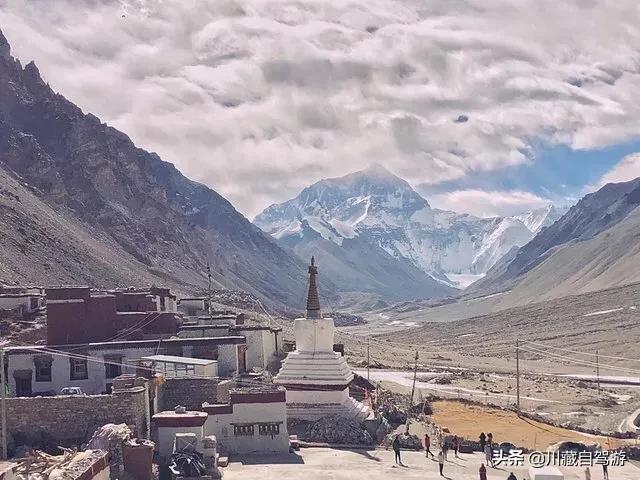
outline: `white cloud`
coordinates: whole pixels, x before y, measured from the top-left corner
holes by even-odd
[[[528,192],[514,190],[510,191],[488,191],[472,189],[460,190],[430,196],[430,203],[433,207],[448,210],[465,213],[481,217],[504,216],[513,215],[550,205],[551,201]]]
[[[626,156],[612,168],[600,178],[598,182],[594,185],[587,187],[587,191],[594,191],[609,183],[617,183],[629,181],[640,177],[640,153],[634,153]]]
[[[584,0],[524,0],[515,3],[503,0],[314,0],[203,0],[197,3],[174,0],[133,0],[118,2],[0,0],[0,25],[23,64],[34,58],[47,82],[74,102],[130,135],[137,144],[176,164],[188,176],[212,186],[249,216],[271,203],[286,200],[314,180],[342,175],[376,161],[386,164],[413,184],[435,184],[530,161],[527,148],[532,138],[579,148],[600,147],[638,135],[640,123],[640,8],[635,0],[600,2]],[[462,115],[469,120],[455,122]]]

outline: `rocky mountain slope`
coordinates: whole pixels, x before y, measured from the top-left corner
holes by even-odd
[[[542,228],[561,216],[552,206],[517,217],[482,218],[432,208],[409,184],[377,164],[364,170],[339,178],[323,180],[306,188],[294,199],[268,208],[255,218],[254,223],[304,258],[312,250],[322,250],[335,264],[332,274],[339,289],[348,290],[355,284],[367,284],[374,291],[385,292],[369,282],[371,270],[381,267],[386,273],[386,293],[394,292],[396,297],[410,298],[418,287],[426,298],[442,295],[444,287],[465,287],[464,280],[481,276],[512,248],[526,244]],[[419,281],[415,288],[407,291],[405,285]]]
[[[640,178],[629,182],[606,185],[596,192],[587,195],[551,226],[540,231],[533,240],[494,266],[483,279],[470,287],[467,295],[482,295],[513,289],[509,296],[548,298],[574,293],[597,290],[625,284],[640,280],[640,257],[638,253],[640,249],[637,234],[640,224]]]
[[[247,291],[275,304],[300,307],[306,272],[305,263],[271,239],[235,210],[230,203],[211,189],[185,178],[172,164],[163,161],[155,154],[137,148],[125,134],[103,123],[55,92],[41,77],[34,63],[24,66],[10,55],[10,46],[0,32],[0,223],[0,280],[33,283],[84,283],[101,286],[125,285],[157,282],[189,292],[206,285],[206,263],[211,262],[214,286]],[[328,294],[334,289],[324,276],[324,290]]]

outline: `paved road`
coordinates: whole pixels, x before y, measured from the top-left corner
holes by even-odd
[[[420,381],[416,381],[416,388],[421,390],[443,394],[444,393],[451,397],[460,396],[467,398],[472,397],[477,400],[483,401],[489,399],[498,399],[510,402],[515,404],[516,396],[511,394],[492,393],[481,390],[455,387],[448,385],[442,385]],[[412,372],[392,370],[372,370],[370,372],[370,379],[373,381],[386,381],[396,383],[403,386],[412,387],[413,377]],[[561,402],[538,397],[525,396],[521,395],[521,399],[542,403],[561,403]],[[445,373],[429,372],[420,372],[421,377],[427,375],[435,377],[449,375]],[[366,369],[355,369],[354,372],[362,376],[366,377],[367,374]]]

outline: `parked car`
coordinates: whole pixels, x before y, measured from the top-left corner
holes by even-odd
[[[80,387],[65,387],[61,389],[60,394],[63,395],[86,395]]]

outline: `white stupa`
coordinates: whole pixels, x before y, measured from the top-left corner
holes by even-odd
[[[274,383],[282,385],[286,388],[287,417],[307,420],[314,420],[326,416],[340,416],[363,420],[371,413],[369,408],[349,396],[348,387],[354,376],[342,354],[333,351],[335,326],[332,318],[323,318],[321,313],[316,282],[317,269],[313,256],[309,268],[309,285],[306,317],[294,320],[294,329],[296,344],[296,350],[290,353],[284,361],[281,369],[274,379]]]

